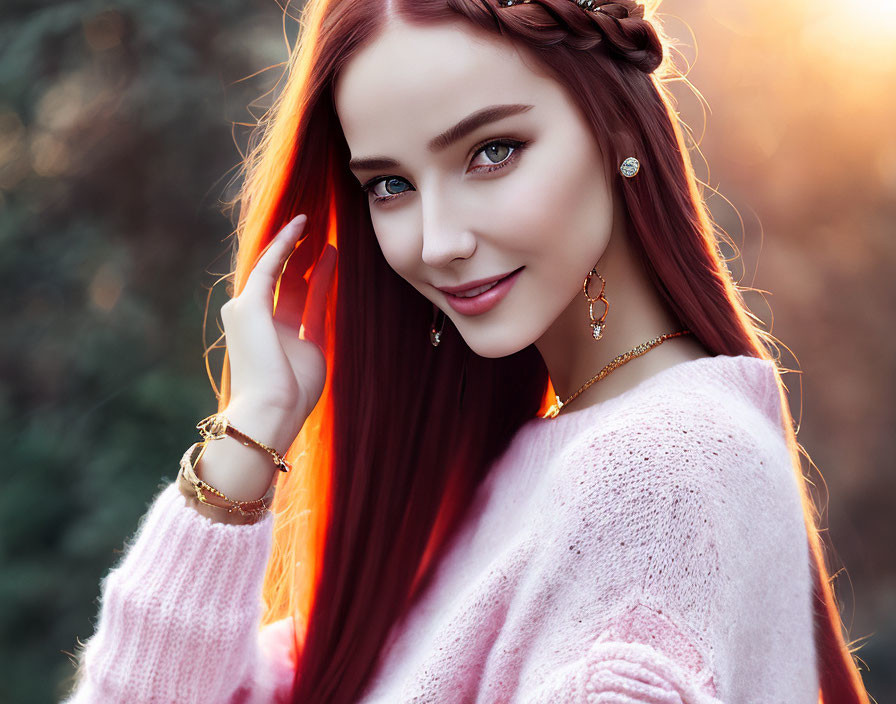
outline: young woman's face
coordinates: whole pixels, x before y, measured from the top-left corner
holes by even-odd
[[[421,28],[402,24],[393,24],[346,65],[335,83],[336,110],[351,153],[353,174],[368,191],[372,225],[388,265],[447,314],[472,350],[484,358],[507,356],[537,341],[572,304],[582,319],[582,282],[607,247],[613,222],[613,200],[604,159],[584,119],[558,82],[537,72],[511,44],[472,34],[466,26],[453,24]],[[486,310],[464,308],[440,288],[461,285],[519,270],[508,290],[505,281],[503,298]],[[500,118],[485,122],[469,122],[470,117],[485,114]],[[494,293],[466,301],[484,305]],[[594,280],[592,295],[599,291],[600,280]]]

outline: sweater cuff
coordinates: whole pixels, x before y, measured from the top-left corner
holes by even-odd
[[[159,493],[142,519],[135,534],[126,544],[123,559],[101,582],[101,610],[95,635],[87,642],[81,659],[79,677],[101,701],[222,702],[249,676],[258,656],[258,628],[262,612],[262,583],[272,544],[273,513],[253,525],[220,524],[192,509],[173,482]]]

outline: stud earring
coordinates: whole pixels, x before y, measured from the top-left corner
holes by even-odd
[[[437,347],[440,343],[446,317],[443,311],[433,304],[434,315],[430,330],[430,340],[433,347]],[[437,320],[438,324],[438,329],[437,326]]]
[[[586,299],[589,303],[589,312],[592,329],[592,336],[595,341],[601,339],[605,324],[604,322],[609,309],[608,300],[604,297],[605,281],[601,275],[597,273],[596,268],[593,268],[586,277],[583,284],[583,292]],[[593,298],[589,296],[588,289],[592,276],[596,276],[602,280],[601,289],[597,297]],[[599,320],[595,320],[593,308],[595,302],[602,301],[605,306],[605,310]]]
[[[638,159],[634,157],[627,157],[621,164],[619,168],[622,175],[628,178],[634,177],[638,172],[640,167],[640,163]]]

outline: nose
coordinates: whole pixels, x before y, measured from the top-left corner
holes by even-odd
[[[466,225],[462,207],[451,201],[450,197],[443,194],[428,195],[422,198],[422,246],[421,257],[424,263],[434,268],[442,268],[459,258],[464,259],[469,258],[475,250],[476,239],[473,233]]]

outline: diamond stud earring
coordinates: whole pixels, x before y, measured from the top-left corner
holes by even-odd
[[[640,163],[638,159],[634,157],[628,157],[620,164],[620,171],[622,175],[628,178],[634,177],[638,172],[640,167]]]

